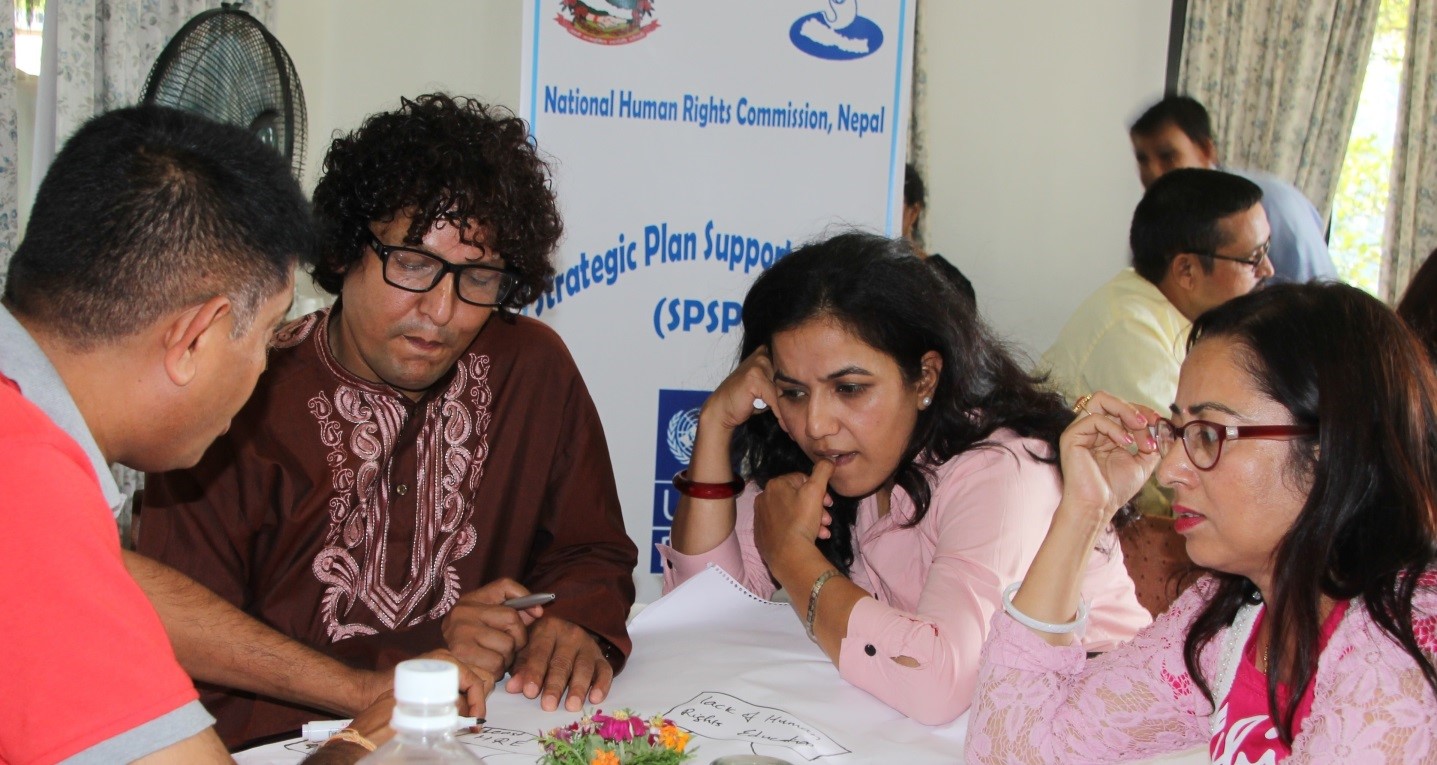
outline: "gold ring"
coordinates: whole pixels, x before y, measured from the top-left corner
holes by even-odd
[[[1089,415],[1092,413],[1087,409],[1086,404],[1093,398],[1093,394],[1088,394],[1079,398],[1078,400],[1072,408],[1072,413],[1079,415]]]

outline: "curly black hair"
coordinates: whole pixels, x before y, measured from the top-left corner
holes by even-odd
[[[357,130],[334,140],[323,162],[323,175],[312,196],[319,241],[312,276],[321,289],[339,295],[347,269],[362,256],[369,237],[369,224],[404,214],[412,217],[405,243],[418,244],[435,222],[442,219],[463,227],[475,225],[489,229],[488,243],[519,276],[518,286],[499,310],[513,312],[536,300],[553,279],[554,271],[551,255],[562,233],[562,223],[551,186],[548,166],[530,141],[527,124],[506,108],[486,105],[472,99],[437,93],[402,99],[399,110],[369,116]]]

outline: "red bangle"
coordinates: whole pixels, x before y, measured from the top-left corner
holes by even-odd
[[[689,477],[686,469],[675,474],[672,480],[674,487],[683,495],[697,499],[715,500],[732,498],[739,494],[745,488],[745,482],[741,479],[735,479],[731,481],[719,483],[705,483],[692,481]]]

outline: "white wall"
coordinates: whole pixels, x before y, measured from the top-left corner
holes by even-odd
[[[1162,93],[1171,3],[1166,0],[1007,0],[1003,2],[930,0],[921,5],[927,52],[927,83],[929,99],[926,245],[958,266],[974,283],[980,308],[996,328],[1038,357],[1046,349],[1079,301],[1127,262],[1127,229],[1140,192],[1125,126]]]
[[[521,42],[521,2],[510,0],[277,0],[272,31],[293,59],[305,91],[309,113],[309,143],[306,161],[306,188],[311,188],[334,132],[356,128],[365,116],[397,107],[399,98],[442,90],[518,109]]]

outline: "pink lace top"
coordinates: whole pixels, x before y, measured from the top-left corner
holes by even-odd
[[[1193,684],[1184,664],[1181,650],[1190,625],[1215,590],[1215,581],[1205,577],[1182,595],[1167,611],[1129,643],[1088,661],[1081,646],[1055,648],[1003,613],[997,613],[983,657],[965,750],[968,763],[1106,763],[1153,757],[1208,743],[1225,724]],[[1412,659],[1370,620],[1365,608],[1355,601],[1336,625],[1318,663],[1311,708],[1294,740],[1287,764],[1330,763],[1398,764],[1437,761],[1437,698]],[[1232,626],[1207,645],[1198,660],[1216,698],[1226,701],[1240,655],[1255,623],[1256,609],[1245,609]],[[1419,645],[1430,656],[1437,656],[1437,573],[1427,573],[1414,599],[1413,621]]]

